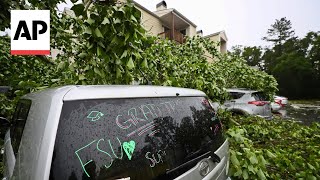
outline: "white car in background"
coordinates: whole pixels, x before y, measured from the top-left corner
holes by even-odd
[[[288,103],[288,98],[281,96],[274,96],[274,102],[278,104],[282,107],[286,106]]]
[[[271,111],[273,112],[277,112],[283,107],[281,105],[275,102],[271,102]]]

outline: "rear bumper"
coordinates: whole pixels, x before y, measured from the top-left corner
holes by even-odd
[[[215,152],[215,154],[221,158],[221,162],[213,162],[211,157],[203,159],[194,167],[175,179],[176,180],[201,180],[199,179],[206,180],[224,180],[230,178],[228,177],[229,161],[229,144],[227,140],[225,140],[225,141]],[[203,163],[207,164],[208,171],[206,175],[203,176],[199,174],[202,168],[203,170]]]

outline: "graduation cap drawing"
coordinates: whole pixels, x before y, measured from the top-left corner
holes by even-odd
[[[87,117],[89,119],[91,120],[89,121],[93,121],[93,122],[98,120],[103,116],[105,115],[101,112],[99,111],[91,111]]]

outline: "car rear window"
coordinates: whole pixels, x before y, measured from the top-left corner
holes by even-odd
[[[208,99],[204,97],[170,97],[166,98],[109,99],[70,101],[64,103],[58,127],[51,168],[50,179],[58,180],[65,179],[174,179],[187,171],[202,159],[208,157],[223,144],[225,139],[222,132],[222,124],[218,119],[215,112],[209,104]]]
[[[229,92],[229,95],[231,99],[239,99],[246,93],[236,92]]]
[[[256,93],[252,93],[252,95],[255,99],[257,101],[267,101],[267,99],[265,95],[261,92],[254,92]]]

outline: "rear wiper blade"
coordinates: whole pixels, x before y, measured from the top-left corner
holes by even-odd
[[[167,175],[184,168],[191,165],[196,164],[206,157],[209,156],[210,156],[213,161],[219,163],[220,163],[221,159],[220,157],[213,152],[209,151],[210,152],[205,153],[202,155],[198,157],[188,161],[189,162],[184,163],[181,165],[177,167],[170,170],[166,170],[168,171],[166,173]]]

